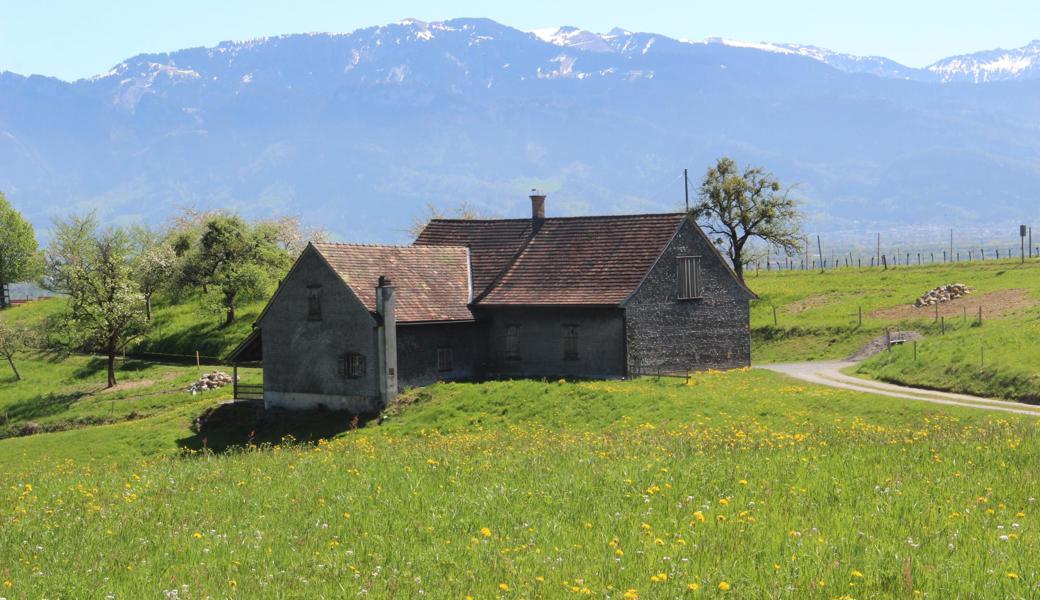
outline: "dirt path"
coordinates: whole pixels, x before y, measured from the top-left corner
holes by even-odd
[[[1033,406],[1017,402],[922,389],[857,378],[841,373],[841,369],[854,365],[853,361],[815,361],[811,362],[761,365],[760,368],[782,373],[812,383],[848,390],[940,404],[966,407],[1036,416],[1040,417],[1040,406]]]

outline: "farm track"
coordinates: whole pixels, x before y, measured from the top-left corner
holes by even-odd
[[[862,379],[845,374],[841,370],[856,364],[851,361],[815,361],[811,362],[762,365],[761,368],[784,374],[808,382],[842,389],[946,405],[958,406],[1036,416],[1040,417],[1040,406],[1033,406],[1017,402],[891,384],[874,380]]]

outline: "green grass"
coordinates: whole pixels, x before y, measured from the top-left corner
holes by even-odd
[[[1012,417],[808,386],[765,371],[696,374],[688,386],[680,379],[566,383],[526,381],[438,385],[410,394],[389,420],[320,444],[113,460],[97,456],[40,453],[32,442],[53,437],[51,448],[81,444],[84,436],[126,436],[144,420],[0,442],[0,455],[24,459],[5,464],[0,498],[0,573],[6,597],[155,597],[173,590],[183,597],[559,598],[586,594],[603,598],[741,597],[858,598],[922,596],[936,598],[1031,597],[1040,583],[1036,489],[1040,453],[1037,419]]]
[[[250,333],[253,324],[266,304],[266,300],[247,303],[237,311],[236,320],[231,326],[224,326],[224,314],[214,310],[202,295],[194,295],[176,301],[163,295],[153,299],[153,318],[146,335],[132,342],[127,352],[146,355],[152,358],[193,358],[197,351],[203,358],[222,359]],[[59,297],[30,303],[0,312],[0,318],[13,324],[36,325],[61,315],[67,302]]]
[[[928,338],[919,344],[917,361],[909,345],[864,362],[857,372],[888,381],[988,396],[1035,401],[1040,387],[1040,344],[1035,343],[1040,326],[1040,263],[1034,259],[1023,265],[1017,261],[995,261],[935,265],[889,269],[838,269],[823,273],[799,271],[762,273],[747,280],[761,298],[752,307],[753,359],[758,362],[846,358],[887,328],[916,330]],[[983,326],[973,326],[975,311],[965,320],[961,311],[947,319],[945,336],[931,309],[925,308],[897,317],[878,313],[910,304],[919,295],[935,286],[954,282],[965,283],[977,289],[969,299],[983,302]],[[998,311],[1002,304],[986,295],[1009,290],[1025,290],[1014,309]],[[859,308],[863,308],[863,325],[858,324]],[[778,309],[774,327],[772,309]],[[980,348],[985,358],[980,367]]]

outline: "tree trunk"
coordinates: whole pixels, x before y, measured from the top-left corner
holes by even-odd
[[[234,322],[235,316],[235,310],[234,306],[227,307],[226,315],[225,326],[230,326]]]
[[[4,309],[7,308],[8,299],[6,293],[6,285],[4,281],[0,280],[0,309]]]
[[[115,373],[115,362],[117,349],[115,343],[110,341],[110,342],[107,348],[107,370],[108,378],[107,387],[109,388],[114,387],[117,383]]]
[[[742,259],[742,253],[740,249],[734,248],[732,251],[732,256],[733,270],[739,281],[743,283],[744,281],[744,267]]]
[[[7,359],[12,370],[14,374],[16,381],[21,381],[20,373],[18,371],[12,356],[7,356]]]
[[[145,296],[146,320],[147,322],[151,322],[152,318],[151,296],[150,294]]]

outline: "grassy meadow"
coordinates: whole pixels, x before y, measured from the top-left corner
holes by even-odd
[[[1040,592],[1036,493],[1040,432],[1036,418],[1005,416],[800,385],[771,372],[740,371],[696,375],[690,380],[649,378],[626,382],[509,382],[437,385],[410,393],[389,419],[317,444],[262,446],[218,454],[189,451],[123,459],[57,456],[33,451],[20,463],[6,465],[0,496],[0,569],[6,598],[168,597],[189,598],[300,597],[558,598],[576,596],[612,598],[759,597],[850,598],[906,597],[961,598],[1030,597]],[[76,434],[110,430],[130,423],[0,441],[0,452],[11,452],[9,442],[65,436],[65,444],[77,444]]]
[[[916,361],[910,344],[862,363],[857,370],[859,374],[893,382],[1034,402],[1040,399],[1040,260],[1034,258],[1023,265],[1018,260],[960,263],[878,269],[837,269],[824,272],[808,271],[761,272],[747,281],[762,299],[752,304],[753,359],[756,363],[847,358],[873,338],[883,334],[885,329],[918,331],[927,337],[918,344]],[[974,294],[940,306],[938,322],[935,309],[910,307],[915,298],[937,286],[952,283],[964,283],[975,288]],[[977,324],[979,305],[982,309],[982,325]]]

